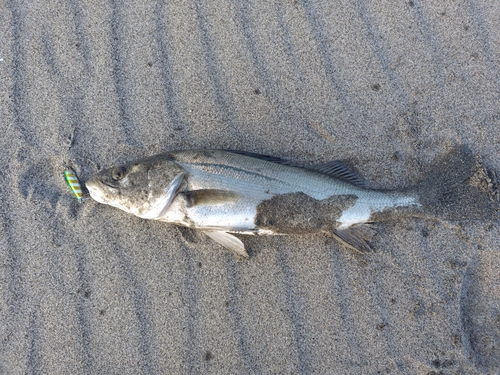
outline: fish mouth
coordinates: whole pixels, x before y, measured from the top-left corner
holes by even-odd
[[[85,185],[90,194],[91,198],[100,203],[107,204],[107,200],[103,191],[100,187],[100,183],[94,178],[85,183]]]

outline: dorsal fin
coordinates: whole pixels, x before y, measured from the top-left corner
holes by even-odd
[[[322,164],[309,166],[305,166],[277,157],[243,151],[233,150],[226,150],[226,151],[259,159],[283,165],[307,169],[326,174],[354,185],[363,188],[370,188],[369,183],[362,177],[354,172],[345,164],[341,161],[337,160]]]
[[[285,159],[284,159],[277,157],[255,153],[245,151],[233,150],[225,150],[225,151],[233,153],[251,157],[258,159],[267,161],[279,164],[284,165],[295,167],[302,167],[303,169],[303,166]]]
[[[359,187],[366,188],[370,188],[370,186],[366,180],[362,177],[352,171],[349,167],[339,160],[335,160],[327,163],[305,167],[308,169],[311,169],[331,176],[337,178],[354,185]]]

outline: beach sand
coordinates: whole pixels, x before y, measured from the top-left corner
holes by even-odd
[[[205,1],[25,1],[7,0],[0,3],[0,353],[0,374],[186,374],[500,374],[500,231],[498,220],[435,221],[418,218],[378,224],[374,254],[358,255],[324,235],[261,237],[241,237],[249,249],[250,260],[239,259],[202,234],[159,222],[144,220],[90,200],[79,204],[66,186],[62,173],[70,165],[84,182],[99,169],[168,150],[203,148],[237,149],[281,157],[306,165],[338,159],[349,160],[372,184],[385,189],[405,188],[418,182],[439,158],[456,145],[467,145],[493,173],[500,170],[500,5],[492,1],[424,2],[417,0],[395,2],[279,1],[232,2],[227,0]],[[491,174],[493,189],[498,180]]]

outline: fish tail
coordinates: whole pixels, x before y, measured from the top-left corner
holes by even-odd
[[[448,220],[460,220],[467,219],[490,220],[498,216],[498,197],[497,184],[493,181],[489,172],[482,164],[479,156],[474,156],[468,146],[460,146],[454,148],[439,161],[431,170],[425,179],[414,189],[425,214],[432,214],[441,219]]]

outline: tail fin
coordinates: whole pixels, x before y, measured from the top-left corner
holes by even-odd
[[[497,186],[488,175],[488,171],[483,167],[479,158],[474,156],[467,146],[461,146],[453,149],[437,163],[424,180],[415,187],[415,192],[418,196],[424,212],[433,214],[442,219],[451,220],[473,219],[490,220],[497,217],[499,208]]]

